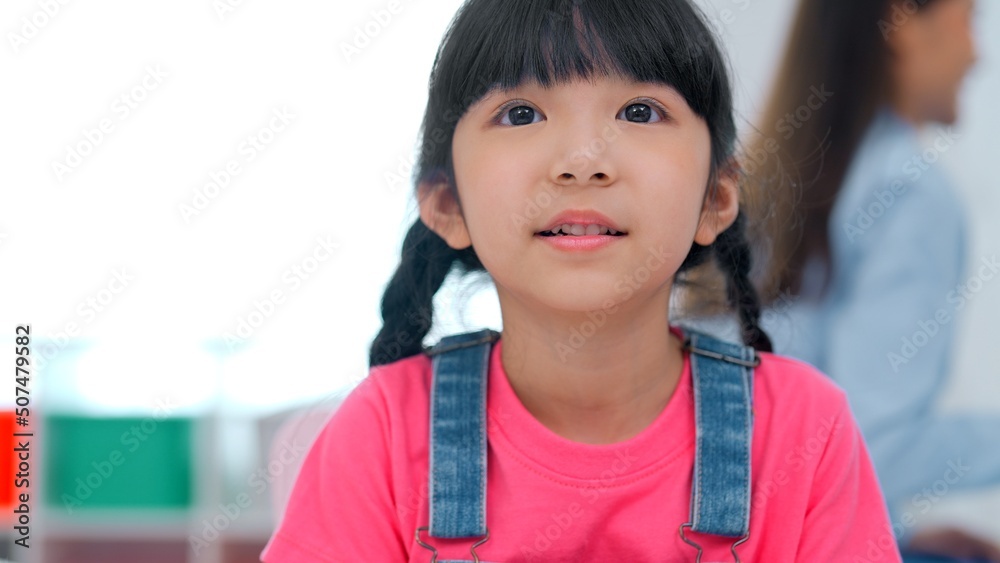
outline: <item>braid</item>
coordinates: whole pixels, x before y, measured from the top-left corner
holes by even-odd
[[[401,262],[386,288],[381,301],[381,311],[383,326],[371,345],[369,363],[371,367],[389,363],[423,352],[423,339],[430,330],[433,316],[433,297],[442,285],[459,253],[447,245],[442,238],[428,228],[419,218],[409,229],[402,245]]]
[[[715,250],[718,265],[727,276],[727,301],[738,312],[743,342],[760,351],[769,352],[773,351],[770,339],[760,326],[761,306],[759,298],[749,276],[752,264],[751,251],[745,232],[745,215],[740,210],[734,223],[719,235],[713,246]]]

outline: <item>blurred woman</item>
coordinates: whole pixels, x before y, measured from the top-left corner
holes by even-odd
[[[955,123],[960,83],[976,58],[971,22],[975,0],[801,0],[758,137],[749,144],[744,165],[758,187],[749,205],[769,220],[769,230],[756,233],[770,259],[757,279],[770,306],[763,326],[774,340],[776,351],[804,359],[830,375],[847,393],[873,457],[901,546],[955,556],[1000,557],[1000,550],[955,529],[915,534],[916,519],[940,500],[940,481],[948,490],[1000,484],[1000,448],[995,447],[1000,417],[935,415],[933,407],[949,368],[957,315],[969,301],[964,270],[993,272],[997,263],[967,264],[963,208],[948,177],[935,162],[953,145],[955,133],[944,129],[925,146],[918,138],[922,125]]]

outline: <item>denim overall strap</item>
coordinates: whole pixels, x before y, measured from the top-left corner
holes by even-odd
[[[501,334],[490,329],[445,336],[425,353],[432,357],[433,375],[431,402],[429,473],[430,507],[429,536],[441,538],[483,537],[487,532],[485,519],[486,503],[486,403],[487,377],[491,347]]]
[[[752,389],[753,369],[759,362],[753,348],[723,341],[695,331],[686,330],[686,348],[690,351],[696,422],[696,446],[691,504],[691,529],[698,532],[720,536],[746,538],[749,531],[751,488]]]

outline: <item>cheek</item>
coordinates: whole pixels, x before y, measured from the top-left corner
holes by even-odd
[[[650,165],[642,167],[644,178],[643,185],[647,187],[646,197],[660,213],[666,213],[676,220],[682,221],[693,216],[695,221],[701,209],[710,166],[710,140],[707,135],[689,135],[671,140],[661,144],[646,158]]]
[[[684,163],[684,174],[678,177],[678,181],[684,181],[670,187],[677,192],[672,195],[669,205],[663,212],[665,218],[671,222],[670,229],[670,235],[676,239],[681,248],[686,252],[696,237],[703,218],[702,213],[704,207],[708,180],[708,172],[710,164],[706,158],[704,162],[695,163],[697,159]]]
[[[671,177],[650,177],[642,194],[641,218],[637,218],[637,222],[648,236],[672,247],[675,252],[685,253],[694,239],[701,216],[704,192],[700,174],[687,175],[677,174]]]
[[[960,87],[967,73],[973,57],[973,46],[968,36],[952,36],[950,44],[945,49],[947,60],[941,61],[941,72],[938,80],[942,89],[947,90],[949,94],[955,95]]]
[[[539,219],[538,212],[530,208],[528,195],[524,192],[525,186],[533,186],[529,180],[530,165],[509,149],[467,146],[454,152],[455,162],[455,173],[466,219],[471,236],[481,246],[492,240],[504,241],[518,235],[523,237]],[[492,236],[499,233],[504,236],[499,238]]]
[[[939,73],[939,77],[952,77],[959,78],[963,76],[974,55],[974,34],[968,15],[958,10],[953,10],[950,15],[938,28],[933,46],[928,54],[934,57],[937,63],[936,68]]]

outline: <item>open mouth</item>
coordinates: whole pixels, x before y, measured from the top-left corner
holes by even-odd
[[[627,233],[619,231],[614,231],[606,227],[601,227],[597,232],[586,232],[578,234],[574,232],[566,232],[564,228],[559,228],[552,230],[542,231],[536,234],[539,236],[550,237],[559,237],[563,236],[567,237],[582,236],[612,236],[616,237],[625,236]]]

